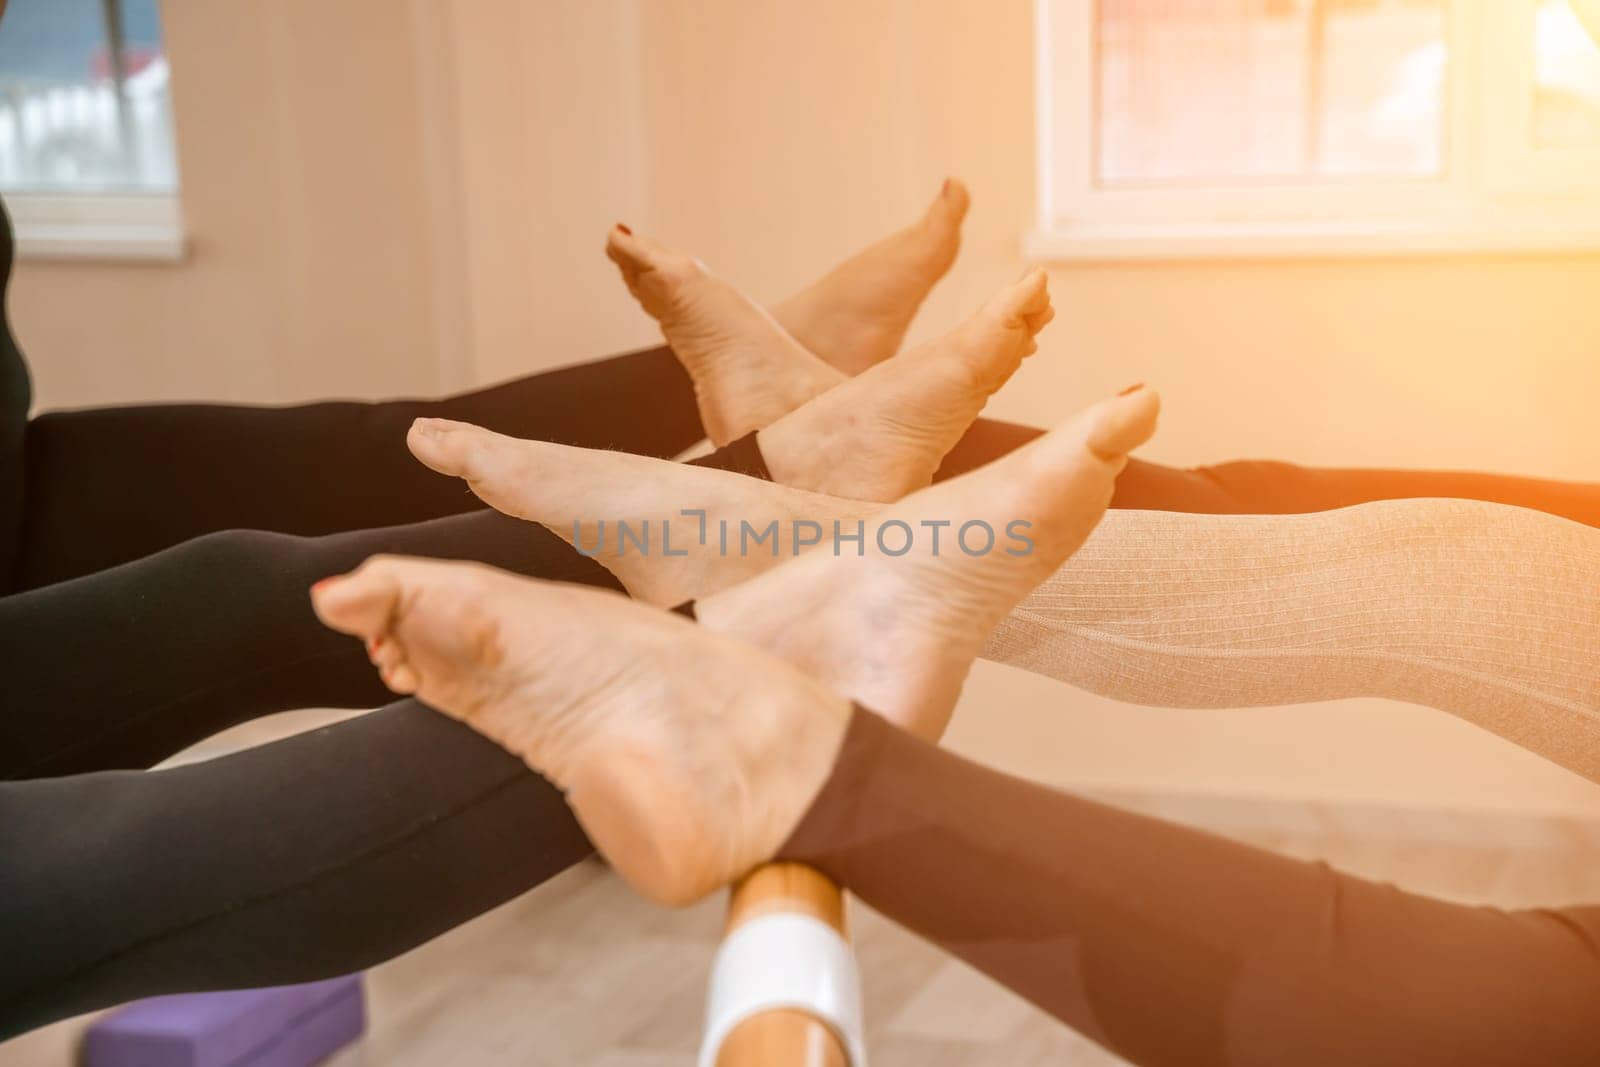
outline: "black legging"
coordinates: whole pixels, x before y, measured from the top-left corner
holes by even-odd
[[[0,959],[0,1038],[76,1013],[158,993],[292,983],[344,974],[393,957],[541,883],[592,852],[558,792],[516,759],[471,730],[411,700],[354,719],[211,761],[162,771],[112,772],[0,784],[0,900],[5,900]]]
[[[549,372],[439,401],[338,402],[279,408],[203,405],[142,406],[46,414],[29,422],[22,439],[25,495],[15,534],[17,552],[12,589],[33,589],[126,562],[217,530],[250,529],[312,535],[418,522],[482,508],[456,480],[439,476],[415,461],[404,446],[408,426],[419,415],[470,421],[512,435],[660,457],[674,456],[702,438],[691,382],[669,349],[660,347]]]
[[[22,584],[90,569],[171,536],[200,534],[146,557],[0,598],[0,687],[8,713],[0,721],[0,1038],[136,995],[288,982],[347,972],[406,950],[546,879],[591,852],[556,790],[467,729],[410,701],[278,744],[175,771],[100,773],[108,768],[143,768],[230,725],[273,712],[307,706],[372,707],[389,698],[359,646],[319,625],[309,607],[308,585],[381,551],[478,560],[520,573],[621,589],[611,574],[543,528],[484,508],[454,480],[430,473],[405,452],[404,430],[419,413],[513,426],[523,434],[670,456],[701,436],[691,387],[664,347],[553,372],[437,403],[335,404],[276,409],[171,407],[76,413],[37,420],[24,433],[30,499],[47,501],[23,517]],[[177,447],[172,421],[206,439],[207,471],[270,470],[281,461],[311,486],[303,509],[284,470],[264,493],[196,491],[181,478],[123,497],[142,505],[114,525],[84,522],[113,498],[117,477],[137,486],[139,454],[152,462]],[[359,473],[385,492],[350,494],[359,507],[322,487],[313,449],[297,447],[301,420],[324,445],[349,438],[339,455],[362,457]],[[443,519],[313,536],[225,527],[250,517],[302,531],[434,512]],[[745,438],[696,463],[763,476],[758,450]],[[81,504],[57,482],[38,483],[37,472],[96,487]],[[608,409],[629,429],[612,435],[581,409]],[[129,444],[115,450],[108,430],[120,420]],[[474,871],[471,857],[495,856],[495,872]],[[29,547],[49,529],[47,557]],[[387,440],[385,450],[361,444],[364,434]],[[35,463],[31,449],[42,438],[47,459]],[[94,468],[99,448],[115,478]],[[528,411],[556,413],[540,428]]]
[[[998,773],[906,733],[858,707],[826,780],[779,856],[811,864],[882,914],[961,958],[1109,1050],[1141,1067],[1566,1067],[1600,1063],[1600,906],[1507,910],[1448,902],[1338,873],[1322,863],[1293,859],[1161,820],[1122,811]]]
[[[0,599],[0,690],[5,706],[31,713],[0,716],[0,781],[147,767],[233,725],[284,710],[309,707],[372,708],[391,699],[359,645],[319,624],[311,609],[308,590],[315,580],[352,569],[380,551],[437,558],[468,558],[520,574],[623,590],[611,573],[543,527],[482,509],[415,524],[310,537],[253,530],[230,530],[204,535],[137,561]],[[695,463],[750,474],[765,474],[748,438],[720,449]]]
[[[517,573],[621,589],[608,572],[542,527],[482,510],[423,523],[310,538],[243,529],[208,534],[130,564],[0,600],[0,659],[8,665],[0,685],[9,714],[0,718],[0,781],[147,767],[235,724],[284,710],[309,707],[372,708],[394,699],[372,669],[360,645],[319,625],[306,590],[318,579],[352,569],[377,551],[442,558],[465,556]]]

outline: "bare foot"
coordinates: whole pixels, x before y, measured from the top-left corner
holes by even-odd
[[[1127,453],[1152,434],[1160,402],[1151,391],[1140,389],[1097,405],[1050,433],[984,467],[883,508],[798,491],[743,476],[641,457],[518,441],[459,423],[424,442],[413,430],[412,449],[434,468],[466,477],[480,498],[508,513],[544,523],[568,538],[579,536],[632,593],[664,606],[699,597],[701,620],[792,659],[842,692],[918,731],[938,735],[970,664],[993,625],[1082,543],[1104,512]],[[614,532],[617,517],[654,530],[651,551],[626,545]],[[596,517],[613,520],[611,535],[596,537]],[[757,543],[746,530],[773,534]]]
[[[972,424],[990,397],[1038,347],[1034,337],[1053,317],[1045,272],[1036,268],[992,298],[982,309],[944,337],[871,368],[761,429],[757,440],[772,477],[781,484],[850,499],[892,501],[930,483],[943,458]]]
[[[862,519],[878,506],[793,489],[733,473],[624,453],[512,438],[469,424],[437,419],[416,419],[407,437],[412,454],[433,470],[464,479],[479,499],[507,514],[543,524],[612,571],[634,597],[659,606],[671,606],[767,570],[776,560],[794,557],[814,533],[813,545],[832,533],[831,520]],[[814,519],[828,522],[814,531],[797,525]]]
[[[954,262],[960,247],[962,224],[971,200],[964,183],[950,178],[919,220],[852,256],[803,291],[771,309],[775,318],[801,345],[851,376],[895,354],[921,302]]]
[[[1128,453],[1152,435],[1160,405],[1154,393],[1141,388],[1094,406],[1048,434],[978,470],[924,490],[872,515],[860,549],[837,541],[830,549],[819,548],[697,602],[697,615],[703,626],[745,639],[801,667],[835,689],[927,738],[940,737],[971,665],[996,624],[1082,545],[1103,516]]]
[[[471,725],[562,787],[590,838],[626,878],[653,900],[687,904],[769,858],[793,830],[830,771],[850,714],[846,702],[803,673],[740,642],[604,591],[527,579],[478,565],[375,556],[349,575],[320,582],[311,593],[318,616],[332,628],[364,638],[386,684]]]
[[[804,348],[769,313],[709,272],[697,261],[618,225],[608,235],[606,254],[617,264],[631,293],[654,319],[693,380],[702,421],[711,440],[720,446],[769,424],[844,380],[844,375]]]
[[[1043,272],[1033,272],[995,297],[987,306],[946,337],[880,365],[781,418],[757,436],[774,479],[783,484],[852,501],[886,501],[928,484],[946,452],[969,426],[989,396],[1034,348],[1033,334],[1051,318]],[[652,460],[505,437],[468,424],[438,419],[417,419],[407,438],[413,454],[433,470],[466,479],[476,494],[503,512],[542,523],[617,570],[631,543],[637,553],[648,554],[650,545],[620,538],[624,522],[634,534],[684,516],[661,516],[657,476],[676,484],[682,505],[730,514],[730,483],[711,470],[671,466],[664,474]],[[841,509],[821,501],[779,494],[766,496],[778,510],[749,510],[738,517],[762,530],[774,519],[787,531],[795,519]],[[683,584],[681,572],[644,568],[628,586],[635,595],[659,604]],[[705,534],[661,527],[680,549]],[[605,500],[606,514],[584,513],[585,503]],[[653,573],[668,576],[665,584],[652,581]],[[790,554],[782,541],[775,550]]]
[[[1083,542],[1102,513],[1127,450],[1150,435],[1159,406],[1154,394],[1142,390],[1108,401],[983,470],[918,494],[880,516],[878,531],[905,530],[914,546],[902,553],[876,537],[859,557],[814,551],[699,603],[699,627],[608,593],[524,579],[476,565],[381,557],[313,589],[313,604],[325,624],[363,638],[386,683],[468,723],[562,786],[585,829],[621,873],[650,898],[686,904],[770,857],[798,822],[828,775],[848,720],[845,692],[925,736],[938,737],[970,665],[996,621]],[[975,551],[970,536],[979,522],[1015,543]],[[943,525],[946,552],[922,535]],[[1017,522],[1025,522],[1026,551],[1017,551]],[[776,659],[719,632],[771,649]]]

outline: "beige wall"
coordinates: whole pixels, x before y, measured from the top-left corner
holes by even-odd
[[[483,381],[651,340],[652,333],[598,253],[605,228],[618,218],[688,247],[764,300],[779,297],[848,249],[915,212],[947,173],[964,176],[977,196],[962,260],[921,317],[920,336],[944,328],[1023,267],[1019,244],[1033,213],[1031,6],[1026,0],[560,0],[347,0],[338,4],[168,1],[187,210],[195,230],[195,259],[183,268],[25,266],[12,304],[49,404],[159,395],[265,397],[406,391],[437,381]],[[1168,413],[1149,457],[1182,464],[1254,455],[1327,463],[1459,466],[1591,478],[1600,467],[1592,405],[1600,385],[1600,257],[1163,264],[1053,269],[1059,318],[993,413],[1047,423],[1111,388],[1146,379],[1165,392]],[[955,730],[955,744],[998,763],[1060,781],[1600,811],[1600,789],[1431,711],[1374,701],[1228,714],[1128,709],[999,667],[981,666]]]

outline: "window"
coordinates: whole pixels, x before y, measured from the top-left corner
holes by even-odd
[[[1567,0],[1543,0],[1536,9],[1534,28],[1534,99],[1532,119],[1534,147],[1542,149],[1581,148],[1593,149],[1600,146],[1600,46],[1587,32]]]
[[[0,21],[0,190],[14,219],[19,255],[174,259],[182,255],[168,64],[163,49],[156,0],[10,0]]]
[[[1140,258],[1170,256],[1321,254],[1600,247],[1600,49],[1582,19],[1595,19],[1600,0],[1037,0],[1039,172],[1039,218],[1029,251],[1038,258]]]

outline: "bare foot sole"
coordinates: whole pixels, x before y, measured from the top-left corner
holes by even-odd
[[[1081,544],[1102,514],[1127,451],[1150,436],[1159,406],[1154,394],[1140,390],[1102,404],[989,467],[916,495],[881,514],[878,530],[897,529],[913,535],[907,547],[888,547],[877,537],[859,556],[812,552],[698,603],[699,627],[609,593],[524,579],[475,565],[381,557],[313,589],[313,604],[325,624],[367,640],[370,655],[391,689],[415,695],[490,737],[562,786],[586,830],[624,876],[653,899],[688,903],[770,857],[798,822],[831,770],[850,713],[843,692],[925,736],[937,737],[974,658],[996,621]],[[962,538],[979,524],[1015,535],[1022,521],[1028,551],[972,553]],[[916,532],[949,527],[960,516],[956,554],[941,553]]]
[[[850,711],[845,701],[791,666],[682,619],[601,591],[528,579],[472,564],[376,556],[347,576],[325,580],[313,589],[313,606],[327,626],[363,638],[386,684],[468,724],[558,784],[597,847],[641,892],[665,904],[690,903],[771,856],[795,826],[831,769]]]

